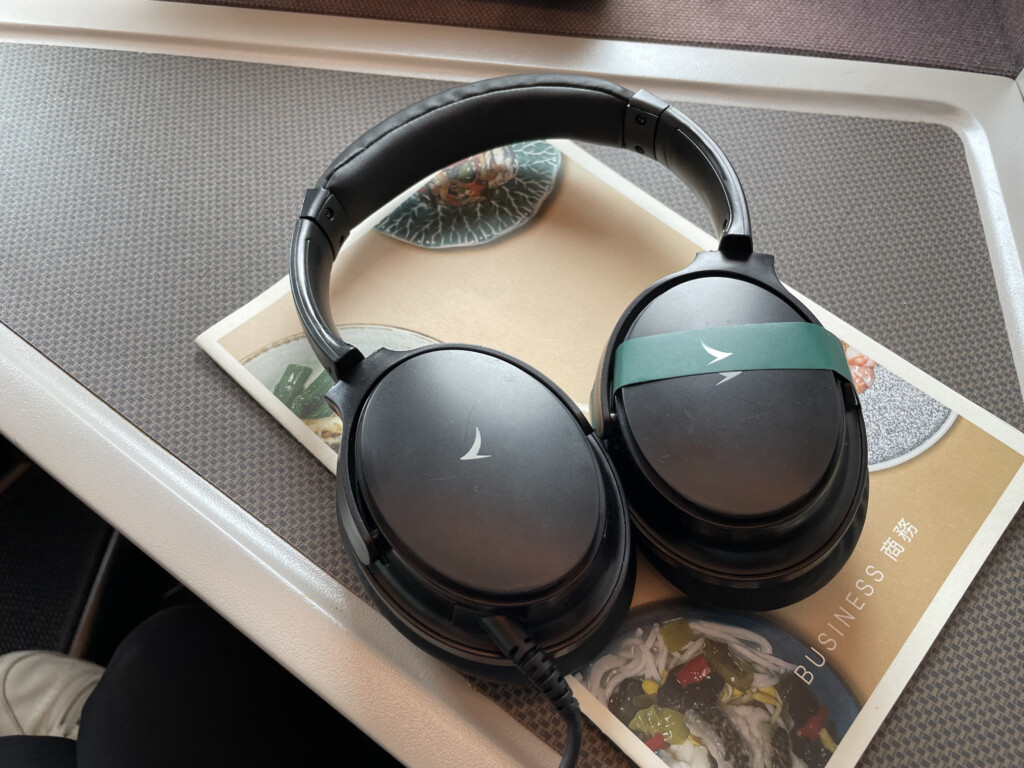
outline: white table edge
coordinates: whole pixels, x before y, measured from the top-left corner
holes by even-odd
[[[545,766],[556,761],[552,750],[451,669],[414,647],[370,607],[6,327],[0,323],[0,388],[5,398],[0,413],[0,433],[126,536],[406,765],[440,768],[469,763],[479,766]]]

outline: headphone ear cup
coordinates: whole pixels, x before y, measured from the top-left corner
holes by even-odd
[[[374,601],[396,627],[423,649],[468,673],[492,680],[522,681],[514,663],[499,651],[482,622],[493,617],[513,618],[567,673],[582,665],[609,642],[629,606],[635,570],[625,498],[605,450],[574,403],[550,381],[521,362],[493,350],[457,345],[439,345],[402,353],[386,352],[371,356],[341,388],[348,394],[335,402],[346,428],[338,463],[338,513],[344,540]]]
[[[862,529],[867,503],[866,435],[855,391],[834,369],[744,369],[744,358],[757,357],[739,347],[719,348],[700,339],[738,336],[712,332],[728,327],[818,323],[778,281],[769,256],[755,254],[745,262],[705,252],[687,269],[648,288],[623,314],[609,343],[592,397],[592,416],[623,483],[638,545],[670,582],[697,599],[731,609],[770,610],[800,600],[827,583],[849,557]],[[628,359],[621,345],[633,339],[689,333],[687,338],[699,343],[693,374],[632,381],[623,371]],[[797,357],[800,350],[781,349],[778,355]],[[701,373],[708,364],[716,373]]]

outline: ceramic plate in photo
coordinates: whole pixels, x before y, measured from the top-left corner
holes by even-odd
[[[671,768],[695,768],[788,765],[822,768],[856,717],[860,707],[845,685],[827,666],[817,667],[813,661],[822,658],[799,640],[761,616],[720,610],[678,600],[643,607],[630,614],[619,637],[580,676],[587,689]]]
[[[338,452],[342,431],[342,423],[325,402],[324,395],[333,383],[316,358],[304,335],[298,335],[271,345],[242,361],[245,368],[279,399],[334,451]],[[435,340],[413,331],[389,326],[353,324],[338,326],[338,332],[346,341],[359,349],[365,357],[382,347],[398,351],[413,349],[435,343]]]
[[[556,185],[562,154],[546,141],[531,141],[499,147],[466,159],[439,172],[375,227],[379,232],[424,248],[449,248],[482,245],[515,231],[533,218]]]
[[[879,364],[875,368],[874,383],[860,396],[867,434],[869,471],[877,471],[901,464],[921,454],[933,445],[949,430],[956,419],[954,412]]]

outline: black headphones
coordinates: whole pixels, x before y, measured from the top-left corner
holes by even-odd
[[[580,667],[611,641],[630,603],[635,571],[628,518],[647,556],[668,579],[695,598],[730,608],[768,610],[800,600],[827,582],[846,561],[862,529],[867,503],[867,455],[864,425],[841,345],[777,279],[771,256],[753,252],[748,208],[735,171],[714,141],[682,113],[644,90],[635,93],[602,80],[564,75],[532,75],[500,78],[461,86],[408,107],[371,129],[342,153],[307,194],[291,242],[290,276],[295,305],[316,355],[337,383],[326,397],[345,425],[337,472],[338,513],[345,546],[377,606],[413,643],[464,671],[492,680],[518,680],[519,670],[541,685],[564,714],[572,699],[548,657],[564,672]],[[649,287],[624,311],[606,348],[591,400],[593,428],[568,396],[535,369],[499,351],[447,343],[403,352],[380,350],[367,358],[337,335],[327,298],[332,262],[352,228],[405,189],[438,169],[495,146],[551,136],[625,148],[657,159],[700,196],[720,237],[719,251],[699,254],[690,267]]]

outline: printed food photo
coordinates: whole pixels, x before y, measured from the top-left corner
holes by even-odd
[[[806,646],[759,615],[740,614],[675,601],[637,609],[627,622],[627,629],[581,676],[589,691],[671,768],[823,768],[860,709],[845,685],[827,669],[815,669],[812,681],[801,672]]]

